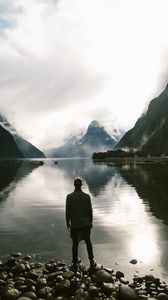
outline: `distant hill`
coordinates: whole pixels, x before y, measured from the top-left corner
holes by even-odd
[[[19,135],[15,129],[8,121],[3,115],[0,115],[0,125],[10,133],[13,137],[17,146],[22,153],[23,154],[22,156],[26,158],[43,158],[45,157],[44,153],[37,148]]]
[[[17,146],[15,141],[12,135],[5,129],[0,125],[0,158],[23,158],[23,154],[22,153]]]
[[[46,156],[49,157],[91,157],[93,153],[93,152],[100,151],[106,151],[114,148],[114,147],[116,143],[116,135],[115,138],[114,138],[109,135],[101,124],[97,121],[92,121],[88,127],[86,132],[83,136],[78,138],[74,137],[67,141],[63,146],[56,148],[51,149],[45,152]]]
[[[157,97],[150,102],[147,112],[140,117],[135,124],[135,126],[124,135],[119,142],[115,145],[115,149],[120,148],[132,150],[133,149],[142,151],[154,156],[154,155],[158,156],[159,155],[164,154],[168,155],[168,84],[164,91]]]

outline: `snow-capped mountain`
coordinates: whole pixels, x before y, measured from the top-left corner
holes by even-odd
[[[108,134],[104,127],[97,121],[95,121],[95,120],[91,122],[83,136],[79,138],[73,137],[70,138],[63,146],[56,148],[51,149],[45,152],[46,156],[51,157],[91,157],[93,153],[93,152],[102,151],[106,151],[114,148],[114,147],[116,143],[119,139],[117,141],[117,137],[113,138],[110,134]]]

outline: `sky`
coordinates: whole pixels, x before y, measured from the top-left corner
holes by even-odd
[[[147,108],[149,101],[161,93],[168,81],[168,37],[167,33],[168,23],[167,13],[168,9],[168,0],[0,0],[0,112],[4,114],[21,135],[42,150],[62,145],[69,136],[87,128],[91,120],[98,120],[110,133],[114,127],[127,130],[133,126],[137,119]]]

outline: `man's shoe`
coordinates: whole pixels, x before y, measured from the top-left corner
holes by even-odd
[[[97,264],[95,260],[93,259],[91,260],[90,261],[90,267],[92,268],[96,266]]]

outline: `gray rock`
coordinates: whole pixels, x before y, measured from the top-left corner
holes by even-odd
[[[10,255],[13,257],[20,257],[22,254],[19,252],[14,252]]]
[[[98,290],[97,286],[91,285],[90,285],[88,289],[88,292],[91,297],[96,297],[97,296],[99,291]]]
[[[122,277],[124,277],[124,273],[120,271],[117,271],[116,274],[116,278],[119,279]]]
[[[25,281],[25,285],[29,286],[27,287],[35,286],[38,284],[33,280],[29,278],[28,277]]]
[[[103,292],[107,295],[109,295],[116,290],[115,285],[114,287],[113,283],[103,283],[102,288]]]
[[[17,299],[19,300],[31,300],[31,299],[27,297],[22,296]]]
[[[137,264],[137,260],[135,259],[133,259],[129,261],[131,264]]]
[[[39,296],[43,298],[46,298],[50,293],[51,291],[52,293],[52,288],[48,286],[47,286],[43,288],[42,288],[39,290],[38,291]]]
[[[5,290],[4,295],[3,293],[3,298],[6,300],[14,300],[18,299],[21,294],[21,292],[19,290],[12,288],[10,289]]]
[[[26,270],[26,266],[25,265],[21,263],[22,264],[17,264],[13,269],[14,273],[18,274],[21,273],[25,272]]]
[[[158,299],[161,300],[168,300],[168,295],[165,293],[159,293],[158,295]]]
[[[120,277],[120,282],[124,284],[128,284],[130,282],[124,277]]]
[[[111,275],[106,271],[102,269],[94,273],[93,277],[94,281],[96,281],[98,283],[104,283],[102,282],[112,283],[113,281],[113,279]]]
[[[118,298],[120,300],[136,300],[138,299],[138,295],[137,294],[134,290],[135,289],[130,288],[130,287],[125,285],[121,285],[120,287],[119,285]]]
[[[28,291],[29,292],[25,292],[22,296],[29,298],[32,300],[38,299],[37,298],[37,297],[35,293],[34,292]]]

